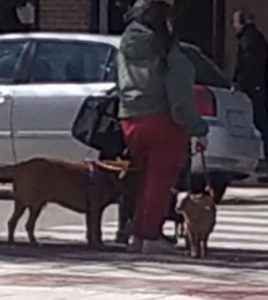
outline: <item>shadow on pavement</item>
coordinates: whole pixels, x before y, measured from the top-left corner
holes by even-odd
[[[153,255],[131,254],[125,252],[125,247],[112,243],[106,243],[106,247],[105,251],[94,251],[89,249],[86,244],[78,243],[53,243],[53,241],[45,241],[39,246],[31,246],[25,242],[20,242],[12,246],[0,240],[0,260],[14,262],[14,261],[24,259],[42,262],[61,261],[79,261],[83,262],[87,261],[102,262],[108,263],[114,265],[126,264],[130,266],[137,262],[157,263],[164,264],[183,264],[199,266],[207,266],[223,268],[245,268],[255,270],[259,269],[268,270],[268,257],[267,252],[263,251],[221,249],[210,249],[209,257],[203,260],[199,259],[192,259],[188,257],[185,249],[178,249],[178,255]]]

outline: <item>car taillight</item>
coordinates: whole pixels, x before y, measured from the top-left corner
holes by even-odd
[[[216,117],[217,115],[216,100],[214,95],[212,91],[207,88],[207,87],[199,85],[196,85],[194,89],[195,91],[195,104],[198,110],[202,116]]]

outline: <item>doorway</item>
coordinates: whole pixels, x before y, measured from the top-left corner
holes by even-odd
[[[190,0],[188,5],[185,6],[183,11],[177,8],[176,16],[177,18],[175,26],[179,33],[180,39],[183,41],[195,44],[203,50],[207,55],[211,57],[220,65],[223,63],[223,57],[225,26],[225,0]]]
[[[128,0],[110,0],[109,2],[108,13],[108,17],[109,33],[112,34],[120,34],[123,32],[125,23],[124,20],[124,15],[128,9],[131,4],[136,1]]]

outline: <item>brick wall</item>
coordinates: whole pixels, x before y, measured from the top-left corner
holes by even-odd
[[[265,35],[268,40],[268,21],[267,17],[268,5],[268,0],[226,0],[226,21],[225,44],[225,69],[227,74],[231,79],[235,63],[236,54],[237,46],[237,42],[234,36],[234,32],[232,28],[232,16],[234,11],[241,8],[246,8],[253,12],[255,16],[255,20],[257,25],[262,31]]]
[[[71,32],[89,31],[90,23],[90,0],[39,0],[39,25],[41,31],[73,31]]]

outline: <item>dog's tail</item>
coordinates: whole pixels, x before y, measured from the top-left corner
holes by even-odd
[[[13,182],[17,172],[18,166],[16,165],[7,165],[9,166],[4,166],[0,167],[0,182],[3,183],[9,182]]]

